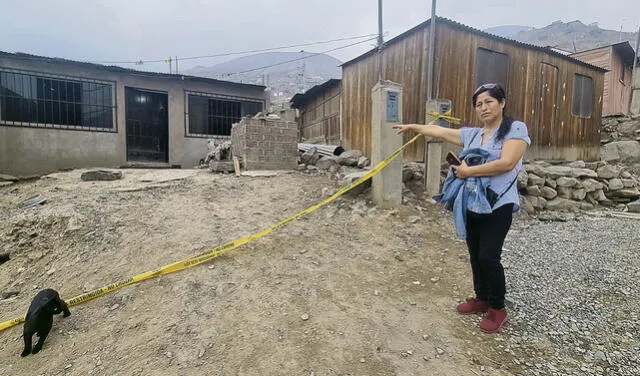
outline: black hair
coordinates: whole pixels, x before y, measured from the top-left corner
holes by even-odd
[[[477,102],[477,98],[481,93],[486,92],[492,97],[500,102],[504,102],[506,98],[505,90],[501,85],[497,84],[484,84],[477,88],[472,97],[472,101],[474,108]],[[499,127],[496,137],[497,140],[502,140],[511,129],[512,123],[515,121],[510,117],[505,117],[503,109],[503,119]]]

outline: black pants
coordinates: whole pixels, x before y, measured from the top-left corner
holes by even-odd
[[[473,276],[474,289],[477,298],[488,302],[490,307],[496,309],[504,308],[504,301],[506,292],[504,271],[501,261],[502,247],[506,236],[512,224],[512,216],[513,204],[507,204],[495,209],[491,214],[478,214],[468,211],[466,221],[467,238],[466,240],[470,256],[470,260]]]

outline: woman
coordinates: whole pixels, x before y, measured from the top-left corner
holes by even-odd
[[[469,166],[464,161],[458,166],[452,166],[457,178],[464,179],[468,177],[488,177],[491,189],[496,193],[497,201],[493,204],[491,213],[480,214],[467,210],[466,215],[466,242],[469,250],[475,297],[457,306],[457,311],[462,314],[485,313],[479,328],[488,333],[498,332],[507,319],[507,312],[504,305],[506,288],[504,272],[501,262],[502,246],[512,222],[512,213],[519,210],[519,196],[515,182],[522,166],[522,158],[530,142],[526,124],[504,116],[505,96],[504,88],[497,84],[486,84],[477,88],[472,97],[472,102],[483,127],[464,127],[460,129],[453,129],[432,125],[411,124],[393,126],[400,132],[412,131],[431,137],[436,137],[460,146],[467,150],[471,148],[481,148],[491,155],[484,164]]]

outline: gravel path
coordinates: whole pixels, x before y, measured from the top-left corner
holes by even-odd
[[[514,354],[514,363],[523,365],[521,375],[640,375],[640,220],[580,216],[576,221],[562,222],[539,222],[520,219],[516,221],[507,239],[503,256],[508,290],[507,300],[511,310],[510,322],[503,334],[495,337],[506,351]]]

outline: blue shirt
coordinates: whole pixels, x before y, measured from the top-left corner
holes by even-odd
[[[493,133],[488,141],[482,145],[482,140],[484,133],[484,129],[475,127],[464,127],[460,129],[460,135],[464,145],[463,149],[476,148],[480,148],[487,151],[491,156],[488,160],[495,160],[500,158],[502,149],[503,141],[510,139],[520,139],[526,142],[528,146],[531,144],[526,124],[520,121],[514,121],[509,132],[505,136],[503,140],[496,140],[497,129]],[[489,177],[489,187],[499,195],[505,192],[497,202],[493,207],[494,210],[506,204],[513,203],[513,212],[518,211],[520,200],[516,183],[512,184],[508,191],[504,192],[510,184],[516,179],[522,167],[522,159],[520,159],[514,168],[507,172],[497,175]]]

